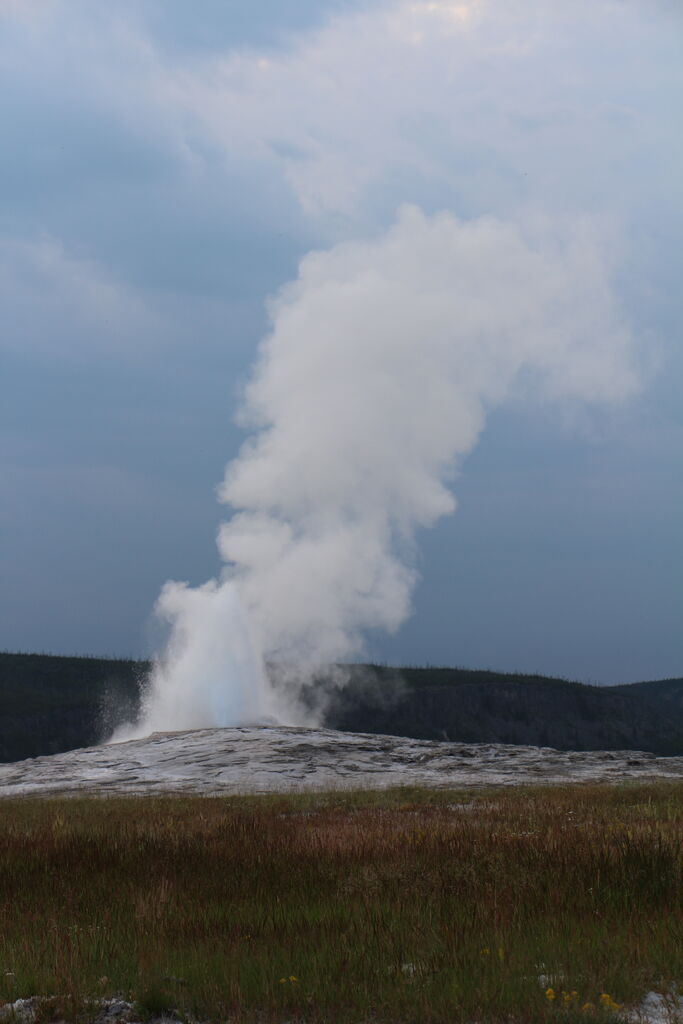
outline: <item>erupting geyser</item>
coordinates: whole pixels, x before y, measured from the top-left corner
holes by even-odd
[[[362,654],[365,629],[396,630],[408,615],[416,574],[411,561],[415,532],[455,510],[449,486],[461,460],[475,445],[489,409],[529,382],[548,398],[598,402],[622,400],[637,388],[631,337],[616,312],[605,258],[588,222],[572,226],[537,220],[527,225],[486,218],[464,222],[447,213],[431,217],[405,206],[393,227],[378,238],[343,243],[303,258],[297,280],[284,287],[270,305],[272,329],[263,342],[246,396],[243,420],[255,433],[227,469],[220,499],[234,511],[219,531],[218,546],[225,565],[219,578],[195,589],[181,583],[166,583],[157,610],[172,625],[169,645],[152,673],[140,721],[117,738],[162,730],[235,725],[268,717],[291,723],[303,720],[295,692],[316,667]],[[287,687],[278,686],[277,666],[287,666]]]

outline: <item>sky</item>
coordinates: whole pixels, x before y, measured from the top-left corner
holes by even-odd
[[[221,570],[215,537],[226,513],[216,491],[247,436],[237,414],[277,296],[309,252],[384,236],[407,203],[431,217],[445,211],[465,224],[487,218],[523,226],[550,224],[589,235],[602,255],[615,316],[632,339],[638,386],[615,401],[595,404],[520,386],[489,411],[485,429],[451,483],[458,509],[417,534],[411,615],[394,633],[370,629],[366,656],[396,664],[436,664],[544,673],[604,684],[682,675],[683,549],[683,291],[680,287],[683,73],[683,12],[664,0],[293,0],[288,2],[149,0],[0,0],[0,580],[0,647],[9,650],[142,656],[159,641],[151,609],[167,579],[200,584]]]

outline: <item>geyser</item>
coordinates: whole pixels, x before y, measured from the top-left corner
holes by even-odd
[[[140,721],[124,735],[206,726],[236,725],[268,717],[292,724],[304,720],[296,690],[317,667],[362,655],[365,629],[396,630],[409,614],[416,574],[413,564],[414,533],[456,509],[449,487],[462,459],[475,445],[489,410],[515,391],[532,388],[549,399],[613,403],[637,388],[631,335],[618,318],[606,260],[588,222],[572,226],[537,219],[526,225],[486,218],[465,222],[447,213],[428,217],[415,207],[404,207],[392,228],[377,238],[348,242],[304,257],[296,280],[285,286],[270,304],[271,329],[261,346],[245,399],[242,421],[253,434],[227,469],[219,497],[234,513],[220,528],[218,544],[224,567],[220,577],[196,589],[175,581],[165,584],[156,609],[171,625],[170,642],[151,675]]]

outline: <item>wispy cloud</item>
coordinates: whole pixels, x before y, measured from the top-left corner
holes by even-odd
[[[94,262],[68,253],[59,241],[45,237],[34,241],[0,238],[0,348],[21,353],[26,358],[30,353],[60,360],[111,354],[136,354],[142,340],[154,345],[160,333],[161,321],[143,299]]]

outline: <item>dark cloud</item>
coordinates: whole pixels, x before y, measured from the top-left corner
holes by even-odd
[[[459,484],[460,514],[423,539],[423,574],[414,618],[394,641],[373,637],[377,656],[554,671],[602,680],[679,672],[683,651],[673,608],[680,606],[679,480],[682,423],[679,260],[683,157],[678,126],[683,90],[674,4],[482,3],[466,38],[447,5],[335,2],[128,0],[109,6],[53,1],[6,5],[0,17],[0,334],[3,345],[1,467],[10,498],[0,512],[4,547],[0,645],[12,647],[133,652],[145,648],[145,618],[160,584],[170,576],[200,581],[211,574],[217,510],[213,488],[243,439],[231,419],[258,340],[268,326],[263,299],[295,275],[298,258],[309,249],[382,229],[405,199],[463,215],[589,212],[614,250],[616,294],[645,349],[659,352],[660,369],[610,441],[550,426],[542,409],[500,411]]]
[[[280,0],[260,0],[259,4],[246,0],[203,0],[201,7],[191,7],[182,0],[125,0],[117,6],[127,12],[128,16],[143,24],[161,46],[175,52],[219,52],[235,48],[275,47],[286,45],[293,33],[312,28],[325,23],[331,16],[362,6],[361,0],[298,0],[294,3],[283,4]]]

